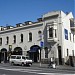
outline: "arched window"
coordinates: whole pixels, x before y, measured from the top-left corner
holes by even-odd
[[[13,42],[16,43],[16,35],[14,35],[13,38],[14,38]]]
[[[39,29],[38,34],[39,41],[40,40],[42,40],[42,33]]]
[[[0,38],[0,45],[2,45],[2,38]]]
[[[32,40],[32,33],[30,31],[29,36],[29,42],[33,41]]]
[[[23,42],[23,34],[21,34],[21,42]]]

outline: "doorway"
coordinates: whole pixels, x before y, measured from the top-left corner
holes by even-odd
[[[33,62],[38,62],[39,58],[39,53],[37,52],[29,52],[29,56],[31,60],[32,58]]]
[[[62,65],[62,55],[61,50],[61,46],[58,46],[58,53],[59,65]]]
[[[1,62],[6,63],[7,61],[7,51],[4,47],[2,50],[1,48],[1,54],[0,52],[1,56],[0,54],[1,60],[0,58]]]
[[[14,48],[14,50],[12,54],[13,55],[22,55],[22,48],[21,47],[18,47]]]
[[[37,45],[33,45],[32,47],[31,45],[29,52],[29,56],[33,61],[34,62],[38,62],[39,60],[39,49],[41,52],[41,48]],[[40,54],[41,54],[41,53],[40,52]]]

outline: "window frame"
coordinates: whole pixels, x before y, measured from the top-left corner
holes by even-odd
[[[67,56],[69,56],[69,49],[67,49]]]
[[[48,33],[49,37],[49,38],[53,38],[53,27],[49,27],[49,35]]]
[[[6,40],[6,44],[10,43],[9,42],[9,37],[7,35]]]
[[[23,34],[21,34],[21,42],[23,42]]]
[[[2,45],[2,38],[0,38],[0,45]]]
[[[28,41],[31,42],[32,42],[32,32],[29,32],[28,36],[29,34],[28,38]]]
[[[16,35],[14,35],[13,38],[13,43],[16,43]]]

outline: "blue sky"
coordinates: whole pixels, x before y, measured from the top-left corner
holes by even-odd
[[[65,12],[73,12],[74,18],[75,16],[74,14],[75,12],[74,8],[75,6],[74,7],[75,0],[0,0],[0,26],[6,26],[6,24],[15,26],[15,24],[20,23],[22,23],[26,21],[36,21],[38,17],[39,18],[43,16],[42,15],[48,12],[56,10],[61,10]]]

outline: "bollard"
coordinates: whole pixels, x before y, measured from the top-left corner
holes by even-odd
[[[52,64],[52,68],[56,69],[54,68],[56,68],[55,64]]]

